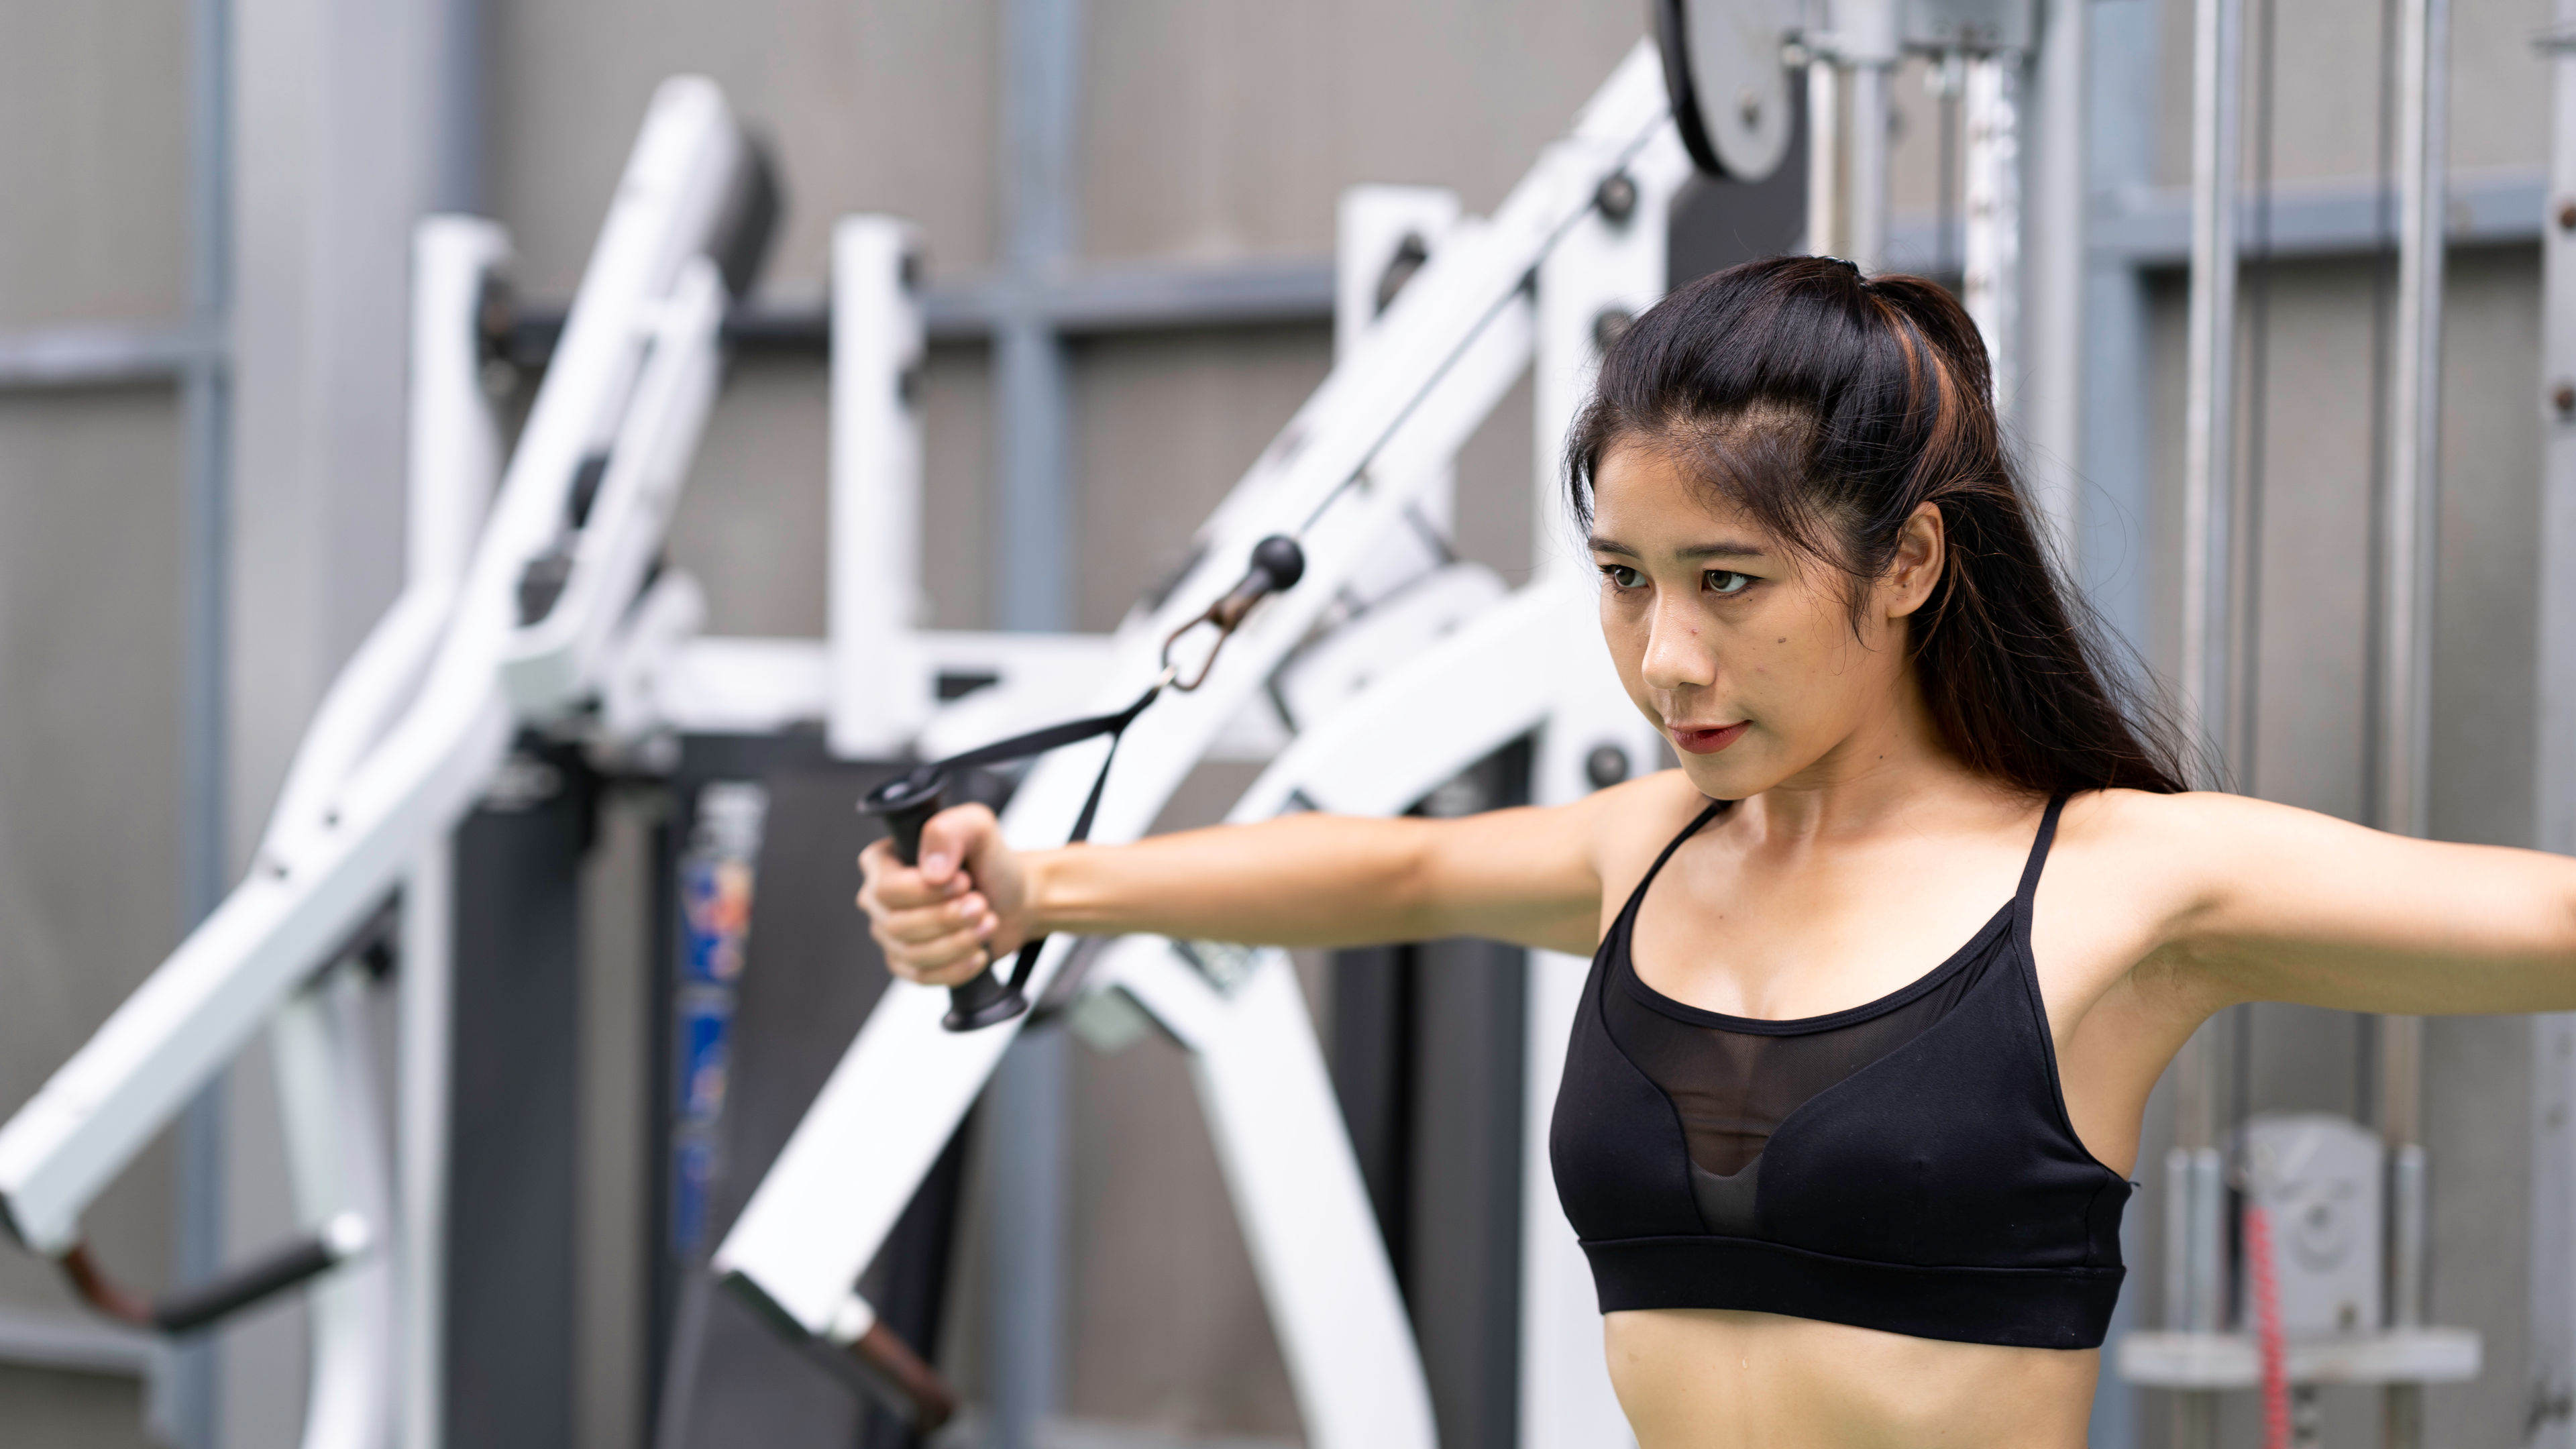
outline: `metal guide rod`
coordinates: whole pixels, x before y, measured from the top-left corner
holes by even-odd
[[[2387,591],[2382,623],[2376,800],[2381,828],[2419,837],[2429,832],[2433,603],[2438,552],[2440,363],[2447,184],[2447,93],[2449,0],[2402,0],[2399,62],[2399,272],[2383,547],[2379,574]],[[2389,1015],[2380,1022],[2378,1122],[2396,1165],[2390,1300],[2393,1326],[2412,1327],[2423,1321],[2427,1232],[2421,1128],[2422,1019]],[[2421,1386],[2392,1383],[2385,1391],[2384,1441],[2394,1449],[2411,1449],[2422,1440]]]
[[[398,990],[397,1178],[399,1247],[403,1289],[399,1306],[400,1398],[396,1444],[402,1449],[438,1449],[444,1442],[445,1356],[446,1207],[449,1177],[449,1074],[452,1022],[453,855],[448,841],[440,840],[421,852],[403,881]]]
[[[1845,210],[1848,229],[1847,255],[1867,272],[1875,272],[1885,261],[1888,239],[1891,64],[1855,64],[1850,71],[1850,117],[1847,176],[1850,192]]]
[[[1810,254],[1840,254],[1848,249],[1843,205],[1840,71],[1830,59],[1818,58],[1808,63],[1806,92],[1808,104],[1809,148],[1808,220],[1805,247]]]
[[[180,695],[179,936],[184,939],[222,901],[227,880],[230,539],[231,375],[225,351],[200,346],[182,372],[180,391],[186,530]],[[228,338],[231,284],[233,0],[192,0],[187,9],[187,297],[190,327],[200,338]],[[171,1270],[181,1284],[213,1275],[222,1257],[225,1140],[222,1078],[200,1088],[179,1119],[173,1162]],[[167,1411],[182,1449],[210,1449],[218,1442],[219,1394],[212,1342],[183,1344],[174,1353]]]
[[[1004,1062],[993,1085],[991,1176],[985,1240],[993,1263],[985,1298],[991,1324],[984,1347],[994,1449],[1028,1449],[1060,1399],[1069,1198],[1069,1062],[1061,1032],[1030,1035]],[[1064,631],[1075,624],[1076,580],[1070,373],[1063,340],[1034,315],[1017,308],[996,334],[995,361],[1001,520],[994,578],[994,621],[1007,630]],[[1079,250],[1078,158],[1084,24],[1081,0],[1006,0],[999,17],[1004,87],[1000,119],[1004,259],[1012,277],[1027,292]]]
[[[2023,213],[2021,119],[2023,56],[2014,51],[1974,57],[1967,62],[1964,92],[1965,165],[1963,169],[1963,302],[1988,348],[1992,377],[1992,393],[1998,408],[2009,408],[2022,382]]]
[[[2393,394],[2388,401],[2389,471],[2381,574],[2388,592],[2382,643],[2378,789],[2381,828],[2420,836],[2428,831],[2433,601],[2438,515],[2440,372],[2446,183],[2447,40],[2449,0],[2402,0],[2399,143],[2399,266]]]
[[[2182,623],[2182,721],[2191,744],[2212,750],[2227,743],[2230,618],[2229,600],[2234,450],[2234,355],[2238,254],[2236,206],[2241,153],[2242,0],[2196,0],[2192,169],[2193,218],[2188,319]]]
[[[1998,368],[1998,392],[2006,420],[2024,439],[2023,467],[2028,490],[2069,567],[2076,557],[2079,503],[2092,489],[2079,489],[2080,463],[2091,422],[2083,406],[2092,334],[2100,324],[2088,311],[2088,190],[2093,172],[2087,152],[2095,143],[2087,117],[2092,103],[2085,58],[2092,43],[2092,5],[2085,0],[2056,0],[2045,8],[2037,50],[2028,57],[2016,119],[2017,140],[2027,159],[2022,200],[2024,247],[2014,291],[2021,299],[2018,344],[2025,360],[2015,369]]]
[[[2238,256],[2236,207],[2241,149],[2242,0],[2196,0],[2193,63],[2192,236],[2188,320],[2182,624],[2182,714],[2187,740],[2209,750],[2225,739],[2232,618],[2228,603],[2234,447],[2234,348]],[[2168,1210],[2186,1214],[2186,1304],[2167,1306],[2175,1328],[2210,1332],[2221,1321],[2212,1278],[2218,1225],[2208,1207],[2220,1125],[2220,1024],[2212,1020],[2195,1033],[2177,1058],[2177,1144],[2189,1153],[2183,1182],[2169,1185]],[[2180,1393],[2172,1422],[2176,1449],[2203,1449],[2214,1439],[2215,1397],[2204,1390]]]
[[[2576,853],[2576,751],[2563,746],[2576,738],[2576,47],[2576,0],[2556,0],[2554,32],[2546,47],[2551,78],[2547,196],[2542,224],[2543,308],[2538,406],[2543,422],[2535,677],[2534,844],[2562,854]],[[2576,1013],[2535,1016],[2531,1034],[2530,1187],[2527,1403],[2554,1406],[2576,1401]],[[2535,1449],[2576,1449],[2576,1417],[2560,1411],[2539,1417],[2529,1441]]]
[[[1829,41],[1835,58],[1844,66],[1849,88],[1849,127],[1845,138],[1843,178],[1847,189],[1841,205],[1841,220],[1846,231],[1844,255],[1867,271],[1875,271],[1886,260],[1889,229],[1892,76],[1901,55],[1899,8],[1895,0],[1842,0],[1833,7],[1834,28]]]

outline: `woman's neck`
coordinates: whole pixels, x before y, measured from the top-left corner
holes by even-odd
[[[1999,794],[1997,784],[1971,771],[1944,743],[1919,686],[1909,670],[1890,708],[1877,712],[1806,768],[1744,802],[1740,814],[1769,838],[1802,839],[1875,832],[1900,816],[1919,820],[1925,807],[1953,801],[1991,808]]]

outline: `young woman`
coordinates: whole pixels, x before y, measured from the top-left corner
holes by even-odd
[[[1640,318],[1612,350],[1568,445],[1572,500],[1589,525],[1603,628],[1626,690],[1682,763],[1567,806],[1440,820],[1302,816],[1105,847],[1013,853],[976,806],[933,819],[915,870],[870,847],[861,901],[897,973],[949,985],[1036,932],[1137,932],[1314,947],[1473,934],[1594,957],[1556,1108],[1551,1153],[1560,1196],[1595,1270],[1614,1385],[1644,1449],[1747,1445],[2080,1447],[2121,1269],[2117,1235],[2150,1087],[2199,1023],[2232,1003],[2274,999],[2378,1013],[2505,1012],[2576,1007],[2576,863],[2535,852],[2413,841],[2256,799],[2186,791],[2177,744],[2129,706],[2039,541],[1998,439],[1983,348],[1965,314],[1932,283],[1808,257],[1746,264],[1688,286]]]

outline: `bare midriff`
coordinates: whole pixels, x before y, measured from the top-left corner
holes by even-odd
[[[1611,1313],[1606,1320],[1607,1355],[1614,1388],[1643,1449],[1921,1449],[1925,1446],[1975,1446],[1979,1449],[2083,1449],[2100,1353],[1943,1342],[1772,1314],[1720,1310],[1654,1310]]]

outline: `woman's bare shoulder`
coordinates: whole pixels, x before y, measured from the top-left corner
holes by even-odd
[[[2070,798],[2062,816],[2061,837],[2109,847],[2162,853],[2232,844],[2250,832],[2289,831],[2315,827],[2352,828],[2333,817],[2299,807],[2221,791],[2152,792],[2129,789],[2105,789],[2085,792]]]
[[[1606,887],[1615,888],[1622,879],[1632,885],[1664,847],[1712,804],[1679,768],[1661,770],[1598,791],[1581,803],[1593,854]]]
[[[2218,791],[2158,792],[2112,789],[2079,794],[2066,805],[2058,839],[2072,869],[2098,868],[2105,883],[2114,881],[2144,904],[2153,901],[2169,912],[2198,908],[2250,873],[2260,874],[2280,858],[2331,849],[2373,832],[2326,814],[2286,804]]]

